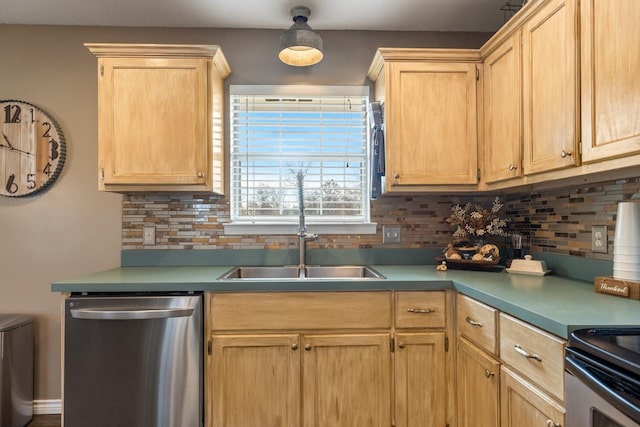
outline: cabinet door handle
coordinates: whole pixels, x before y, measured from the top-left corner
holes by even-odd
[[[198,178],[202,178],[204,177],[204,173],[200,171],[197,172],[197,176]]]
[[[557,423],[550,419],[548,419],[546,423],[546,426],[549,427],[561,427],[561,424]]]
[[[433,313],[437,310],[434,308],[421,309],[419,308],[409,308],[408,307],[407,312],[411,313],[422,314],[428,314]]]
[[[404,349],[405,347],[405,343],[402,341],[400,341],[398,345],[398,346],[400,349]]]
[[[291,349],[295,351],[296,350],[298,349],[298,345],[299,344],[295,343],[291,345]]]
[[[510,164],[508,168],[510,170],[508,171],[513,171],[517,169],[518,167],[512,164]]]
[[[562,158],[565,158],[569,156],[572,156],[573,153],[570,151],[568,151],[562,150],[560,154]]]
[[[467,316],[465,320],[466,322],[472,326],[483,328],[483,324],[481,322],[475,321],[469,317]]]
[[[495,376],[495,374],[494,372],[487,369],[485,369],[484,373],[486,378],[490,378],[494,376]]]
[[[304,348],[306,352],[307,351],[311,351],[311,347],[312,348],[310,344],[306,344]]]
[[[530,354],[519,345],[515,343],[514,349],[517,353],[524,357],[528,359],[533,359],[539,362],[542,362],[542,359],[536,354]]]
[[[400,178],[400,174],[399,173],[395,173],[394,175],[394,179],[398,179]]]

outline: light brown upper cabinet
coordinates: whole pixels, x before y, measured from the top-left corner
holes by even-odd
[[[223,81],[231,72],[219,46],[190,45],[85,44],[98,58],[98,91],[99,189],[109,191],[196,191],[224,193],[223,119]]]
[[[522,176],[523,172],[522,163],[522,70],[521,31],[518,30],[485,58],[484,65],[483,100],[484,104],[484,161],[483,180],[488,183],[502,181]]]
[[[375,83],[376,99],[384,101],[385,120],[386,192],[420,191],[434,189],[433,185],[469,185],[467,189],[476,189],[478,168],[477,153],[478,142],[477,119],[477,81],[481,64],[479,50],[418,49],[378,49],[367,76]]]
[[[551,0],[531,17],[523,26],[523,83],[524,175],[580,165],[579,144],[578,45],[577,9],[575,0]]]
[[[583,161],[590,162],[608,158],[613,158],[640,152],[640,79],[637,74],[640,69],[640,8],[637,0],[582,0],[580,4],[581,32],[582,135]]]

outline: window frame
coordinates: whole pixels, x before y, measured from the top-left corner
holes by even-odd
[[[232,235],[255,234],[271,235],[286,234],[295,234],[298,230],[298,217],[291,216],[286,219],[267,217],[262,221],[254,217],[246,220],[238,219],[233,212],[234,206],[234,181],[232,176],[233,158],[231,152],[233,145],[234,116],[232,110],[234,106],[231,96],[240,95],[264,95],[300,97],[305,96],[364,96],[369,103],[371,89],[367,86],[338,86],[316,85],[229,85],[229,144],[230,152],[228,161],[230,166],[229,179],[229,208],[230,222],[224,225],[225,234]],[[360,203],[364,214],[356,219],[348,219],[344,217],[319,221],[310,216],[306,218],[307,231],[311,233],[328,234],[375,234],[377,224],[370,221],[370,178],[370,129],[366,121],[365,162],[365,186]]]

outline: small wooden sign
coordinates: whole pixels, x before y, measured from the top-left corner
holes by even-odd
[[[640,300],[640,283],[626,280],[616,279],[612,277],[596,277],[594,286],[595,292],[600,293],[628,298],[636,300]]]

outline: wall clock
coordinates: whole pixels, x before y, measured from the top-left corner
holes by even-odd
[[[61,129],[55,120],[46,112],[35,105],[20,100],[1,100],[0,105],[1,122],[0,149],[0,195],[10,197],[21,197],[33,195],[46,189],[53,184],[61,172],[66,156],[66,147],[64,137]]]

